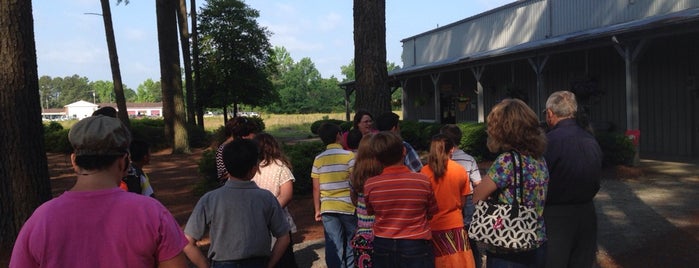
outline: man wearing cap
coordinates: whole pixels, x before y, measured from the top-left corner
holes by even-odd
[[[38,207],[22,228],[15,243],[10,262],[11,267],[186,267],[186,259],[182,251],[187,243],[186,238],[173,217],[164,206],[152,198],[123,191],[118,186],[129,165],[128,150],[131,139],[128,129],[116,118],[98,115],[81,120],[72,127],[69,133],[69,139],[73,147],[71,162],[77,177],[76,183],[70,190]]]

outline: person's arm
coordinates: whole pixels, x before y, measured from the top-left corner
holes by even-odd
[[[187,267],[187,261],[185,256],[181,251],[178,255],[172,258],[158,263],[158,267],[161,268],[174,268],[178,267],[179,268],[183,268]]]
[[[320,184],[319,179],[314,178],[313,180],[312,178],[313,186],[313,197],[315,214],[314,215],[315,221],[320,221],[322,220],[320,210]]]
[[[273,247],[272,250],[271,254],[270,259],[267,266],[269,268],[275,267],[275,266],[285,252],[291,240],[290,239],[290,235],[287,233],[277,238]]]
[[[473,198],[473,202],[474,204],[481,200],[486,200],[490,194],[492,194],[497,188],[497,186],[490,176],[486,175],[481,181],[481,182],[477,188],[476,186],[474,191]]]
[[[292,199],[293,195],[293,182],[290,180],[280,186],[280,191],[279,195],[277,199],[282,208],[284,208],[289,204]]]
[[[189,235],[185,235],[189,243],[185,246],[184,251],[186,256],[196,267],[200,268],[204,268],[209,267],[208,261],[201,251],[196,245],[196,240]]]

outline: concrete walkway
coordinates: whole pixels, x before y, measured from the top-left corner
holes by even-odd
[[[699,198],[699,161],[677,162],[650,160],[642,160],[639,167],[645,174],[639,178],[619,180],[612,178],[602,178],[602,188],[595,199],[598,217],[598,251],[596,267],[612,268],[619,267],[693,267],[699,263]],[[326,267],[324,261],[324,240],[308,241],[295,245],[296,258],[300,267]]]

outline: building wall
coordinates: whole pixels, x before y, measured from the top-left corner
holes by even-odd
[[[699,1],[692,0],[529,0],[514,2],[497,9],[438,28],[422,34],[404,39],[402,58],[404,67],[418,66],[443,61],[477,55],[481,52],[486,52],[529,42],[544,40],[548,38],[610,25],[618,24],[659,15],[663,15],[692,8],[699,8]]]
[[[699,155],[699,60],[699,35],[688,34],[650,40],[638,60],[639,119],[641,135],[640,142],[643,157],[662,156],[683,156],[690,157]],[[540,101],[542,108],[550,93],[560,90],[570,90],[576,92],[580,106],[586,109],[591,121],[603,130],[623,133],[627,128],[625,62],[612,45],[550,55],[543,72],[543,90]],[[486,115],[495,104],[504,98],[515,96],[524,100],[543,118],[536,106],[536,95],[537,82],[535,73],[527,60],[518,59],[508,62],[486,65],[481,79],[484,89],[484,108]],[[434,107],[433,88],[430,76],[412,77],[404,90],[407,101],[404,105],[405,120],[437,120]],[[463,94],[469,96],[473,104],[478,103],[475,93],[476,83],[469,65],[441,72],[438,87],[451,89],[447,91],[441,90],[440,95]],[[456,122],[477,121],[477,108],[456,112]],[[425,101],[415,103],[418,95]]]

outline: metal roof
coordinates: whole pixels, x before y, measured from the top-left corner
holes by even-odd
[[[609,40],[609,45],[613,44],[611,38],[616,35],[627,34],[642,31],[690,23],[699,22],[699,9],[695,8],[667,14],[642,19],[598,28],[556,36],[541,40],[534,41],[488,51],[478,52],[460,57],[451,58],[427,64],[412,66],[394,70],[388,73],[390,79],[434,69],[446,68],[457,65],[481,62],[505,56],[559,46],[576,44],[596,40]],[[699,31],[699,27],[692,27],[691,31]],[[664,32],[663,35],[673,34],[670,32]],[[686,31],[688,29],[684,28],[676,30]],[[349,81],[343,84],[349,84]]]

